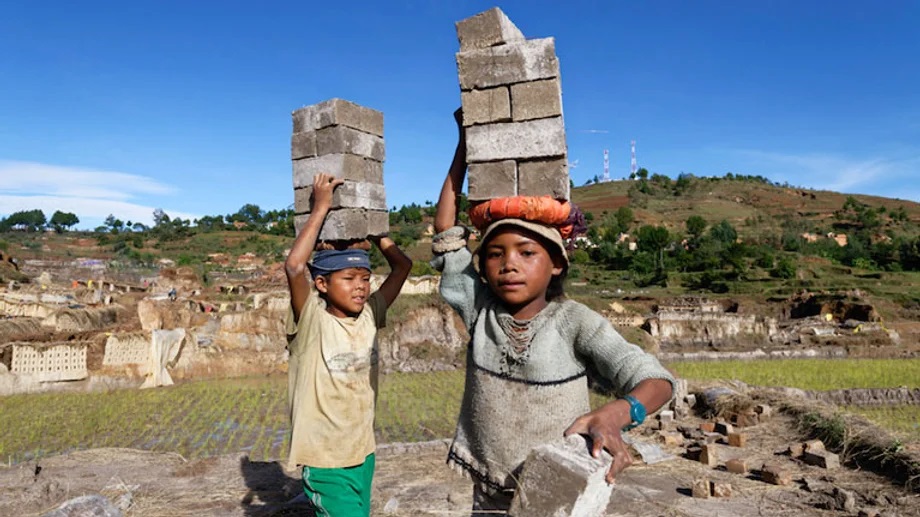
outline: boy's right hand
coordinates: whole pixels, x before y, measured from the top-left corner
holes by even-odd
[[[328,211],[332,203],[333,190],[339,185],[343,184],[344,180],[325,173],[319,173],[314,177],[313,190],[313,202],[312,211],[323,210]]]

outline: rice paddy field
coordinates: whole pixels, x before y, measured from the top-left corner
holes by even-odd
[[[279,459],[286,452],[288,431],[285,376],[201,381],[148,390],[122,390],[99,393],[56,393],[26,394],[0,397],[0,461],[13,464],[73,450],[106,447],[128,447],[148,450],[176,452],[189,459],[233,452],[247,452],[254,461]],[[668,364],[681,376],[690,379],[737,379],[752,385],[796,387],[813,391],[850,388],[920,387],[920,360],[835,360],[801,359],[777,361],[735,361]],[[379,443],[432,440],[452,436],[462,396],[464,371],[389,374],[381,379],[378,402],[377,433]],[[910,441],[920,442],[920,406],[899,406],[876,408],[849,408]],[[596,395],[592,401],[596,407],[607,400]]]

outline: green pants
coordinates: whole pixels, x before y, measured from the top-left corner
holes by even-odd
[[[302,475],[304,492],[314,507],[317,516],[328,517],[368,517],[370,513],[371,490],[376,456],[372,453],[366,457],[364,463],[353,467],[337,468],[319,468],[304,466]]]

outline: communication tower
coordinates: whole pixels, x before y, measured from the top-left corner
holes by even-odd
[[[604,151],[604,166],[602,182],[606,182],[610,181],[609,170],[609,160],[608,151],[606,148]]]
[[[636,155],[636,141],[631,139],[631,161],[630,170],[631,176],[634,176],[638,171]]]

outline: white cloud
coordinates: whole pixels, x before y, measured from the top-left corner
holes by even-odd
[[[746,173],[761,174],[773,180],[811,188],[851,193],[863,193],[910,200],[920,201],[920,190],[915,186],[920,178],[920,157],[853,159],[841,156],[828,154],[787,154],[754,150],[731,150],[730,152],[752,160],[753,166]]]
[[[175,192],[174,188],[148,177],[133,174],[45,164],[40,163],[0,160],[0,214],[7,215],[21,210],[40,209],[49,217],[56,210],[75,213],[81,220],[80,227],[87,227],[87,222],[100,221],[111,214],[122,220],[152,224],[154,206],[149,197],[168,195]],[[172,210],[165,206],[161,206],[169,216],[193,219],[201,216],[195,214]]]

